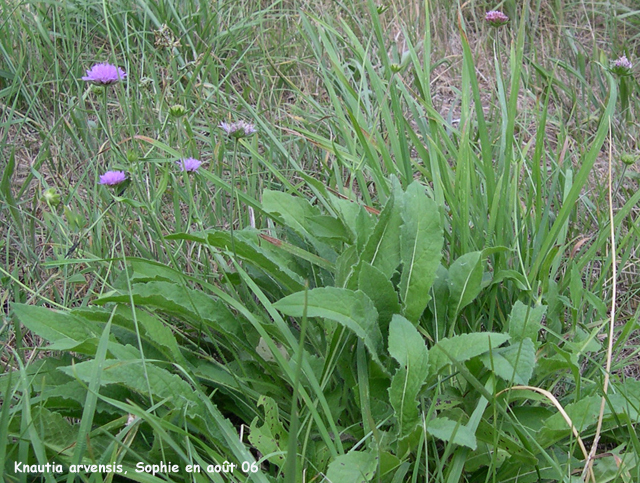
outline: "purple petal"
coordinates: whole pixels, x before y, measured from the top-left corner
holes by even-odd
[[[82,77],[82,80],[91,82],[98,85],[110,85],[124,79],[127,75],[124,70],[119,67],[106,63],[94,64],[90,69],[86,71],[86,76]]]
[[[101,175],[99,183],[103,185],[114,186],[119,184],[126,180],[126,176],[125,172],[121,171],[107,171],[105,174]]]
[[[198,160],[194,158],[185,158],[187,159],[182,159],[177,162],[178,166],[179,166],[181,171],[196,172],[202,163]]]

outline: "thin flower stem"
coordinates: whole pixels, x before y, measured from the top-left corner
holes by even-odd
[[[617,183],[616,189],[614,191],[614,195],[613,193],[612,199],[616,198],[619,191],[623,182],[624,178],[627,168],[627,164],[624,164],[622,172]]]
[[[110,144],[112,140],[112,136],[110,124],[108,120],[108,103],[107,88],[103,86],[102,88],[103,92],[103,126],[106,132]]]
[[[236,138],[234,141],[234,154],[232,163],[231,168],[231,214],[229,222],[230,222],[230,230],[232,251],[235,258],[236,256],[234,229],[235,207],[235,167],[237,160],[237,149],[238,141]]]
[[[195,201],[196,190],[197,186],[196,187],[197,180],[196,176],[193,176],[193,186],[191,185],[192,181],[188,171],[184,170],[182,174],[184,179],[189,201],[189,213],[188,222],[190,226],[195,214],[196,222],[201,230],[204,229],[198,207],[197,203]]]
[[[601,433],[609,384],[612,361],[614,330],[614,325],[616,310],[617,287],[616,246],[613,206],[612,173],[612,146],[613,144],[610,119],[609,124],[609,165],[608,192],[611,244],[612,270],[612,289],[611,310],[608,339],[606,364],[601,405],[595,433],[591,449],[586,461],[582,476],[585,482],[588,472],[593,476],[592,468],[594,458],[596,454]]]

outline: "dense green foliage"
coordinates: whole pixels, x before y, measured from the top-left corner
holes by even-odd
[[[3,373],[0,377],[0,468],[7,482],[34,481],[14,465],[59,464],[60,471],[32,471],[45,481],[154,481],[515,482],[640,482],[640,390],[637,337],[637,179],[635,142],[639,87],[632,72],[611,66],[624,53],[633,61],[640,42],[640,13],[625,3],[503,2],[510,21],[497,29],[485,23],[486,2],[375,5],[372,0],[314,6],[303,2],[91,1],[19,3],[1,0],[4,35],[0,37],[1,154],[0,225]],[[79,80],[94,62],[110,62],[126,70],[126,80],[103,88]],[[240,119],[253,123],[258,132],[233,138],[218,125]],[[125,170],[128,182],[115,187],[101,185],[98,178],[108,170]],[[204,162],[195,172],[181,171],[176,161],[191,156]],[[107,469],[70,471],[71,465],[112,465]],[[587,41],[578,25],[590,22]]]

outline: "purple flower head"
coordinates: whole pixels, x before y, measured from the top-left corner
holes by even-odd
[[[124,79],[127,75],[122,68],[106,63],[94,64],[90,69],[86,71],[86,76],[82,77],[82,80],[91,82],[97,85],[110,85]]]
[[[485,16],[485,20],[490,23],[494,27],[499,27],[505,25],[510,19],[503,13],[499,11],[488,11]]]
[[[631,70],[633,66],[626,56],[627,55],[623,55],[614,61],[611,70],[613,73],[619,76],[627,76],[631,74]]]
[[[628,69],[632,69],[632,65],[631,62],[627,59],[626,55],[623,55],[615,61],[614,62],[614,66],[616,67],[620,67]]]
[[[241,120],[232,123],[220,122],[219,127],[225,131],[227,135],[236,139],[246,137],[253,134],[258,131],[253,124]]]
[[[196,172],[202,163],[198,160],[194,158],[188,158],[177,161],[178,166],[179,166],[181,171]]]
[[[125,172],[121,171],[107,171],[105,174],[101,175],[99,183],[103,185],[112,186],[118,185],[126,180],[126,176]]]

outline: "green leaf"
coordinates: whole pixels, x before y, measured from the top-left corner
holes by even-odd
[[[151,260],[135,258],[127,258],[131,265],[131,269],[129,273],[131,283],[143,282],[155,280],[176,281],[176,277],[180,276],[181,274],[175,270],[165,265]],[[197,237],[197,241],[202,242],[206,241]]]
[[[335,321],[348,328],[363,340],[372,357],[380,364],[379,355],[382,351],[382,338],[378,323],[378,313],[372,301],[364,292],[332,287],[313,289],[307,292],[307,317],[320,317]],[[305,292],[303,291],[288,296],[275,303],[274,307],[286,315],[297,317],[302,317],[305,309]]]
[[[518,342],[511,341],[513,345],[503,348],[499,348],[484,354],[481,359],[486,368],[494,371],[494,373],[506,381],[522,385],[527,385],[532,375],[535,364],[535,349],[532,340],[527,338]]]
[[[341,220],[328,215],[316,215],[307,219],[307,226],[310,233],[314,236],[318,238],[334,239],[346,242],[350,242],[350,235]]]
[[[148,341],[164,354],[168,359],[185,367],[189,365],[182,354],[180,347],[169,325],[155,315],[139,309],[136,313],[136,318],[142,339]],[[124,305],[119,305],[111,317],[112,312],[100,307],[93,306],[88,308],[73,309],[72,314],[85,320],[87,324],[105,324],[112,318],[113,323],[112,332],[122,344],[137,342],[137,334],[131,308]]]
[[[362,264],[359,276],[358,286],[373,302],[378,312],[380,325],[383,333],[387,333],[386,329],[393,315],[400,313],[401,308],[398,300],[398,296],[394,288],[392,283],[380,270],[365,262]]]
[[[481,256],[483,252],[477,251],[464,254],[455,261],[449,268],[450,299],[449,306],[449,316],[451,320],[455,319],[462,309],[474,300],[478,295],[482,289],[483,265]]]
[[[448,315],[447,315],[450,297],[449,288],[449,276],[448,271],[441,263],[436,272],[436,277],[432,286],[433,297],[429,304],[429,310],[426,315],[426,326],[431,328],[430,333],[436,342],[446,336]]]
[[[547,309],[546,305],[540,305],[533,308],[526,305],[519,301],[516,301],[512,308],[509,318],[508,325],[508,332],[514,341],[519,341],[528,338],[533,341],[536,347],[538,346],[538,337],[541,327],[541,321]]]
[[[34,427],[43,442],[49,450],[56,452],[64,452],[76,442],[77,426],[72,424],[63,416],[56,412],[50,411],[42,406],[34,406],[31,414]],[[20,435],[20,418],[14,418],[8,429],[15,436]]]
[[[49,381],[49,385],[42,390],[40,397],[47,402],[48,407],[59,409],[64,408],[67,410],[77,411],[85,405],[87,396],[87,385],[75,379],[62,384],[54,384]],[[113,385],[108,387],[103,387],[100,392],[102,395],[106,395],[124,400],[131,397],[131,392],[122,387]],[[104,401],[98,400],[96,406],[96,412],[121,415],[117,409]],[[61,377],[68,378],[64,373],[60,372]],[[76,413],[79,417],[81,413]]]
[[[429,291],[435,279],[437,269],[440,263],[443,241],[443,235],[440,223],[440,215],[436,204],[426,196],[424,189],[419,183],[415,182],[408,187],[404,197],[402,215],[403,223],[400,236],[401,257],[403,265],[402,274],[399,286],[400,295],[403,305],[405,318],[416,324],[430,299]]]
[[[82,284],[86,283],[87,281],[83,274],[81,273],[77,273],[68,277],[66,280],[67,283]]]
[[[362,262],[367,262],[382,272],[387,278],[391,278],[401,261],[400,248],[400,230],[402,223],[402,215],[401,211],[403,200],[403,195],[399,185],[394,189],[394,194],[388,199],[366,244],[360,258]]]
[[[487,332],[485,333],[470,333],[443,339],[432,347],[429,351],[429,371],[430,375],[435,375],[443,368],[451,363],[451,358],[459,362],[463,362],[480,355],[490,350],[496,349],[510,338],[508,334]]]
[[[371,452],[354,451],[339,456],[330,463],[326,476],[327,483],[366,483],[372,480],[375,474],[377,466],[377,458]]]
[[[318,251],[322,256],[317,255],[305,249],[293,244],[262,234],[261,238],[281,250],[294,256],[316,265],[330,272],[335,271],[334,261],[338,258],[336,254],[330,247],[319,242],[314,243]],[[322,257],[326,255],[326,259]]]
[[[111,302],[129,303],[133,300],[134,304],[139,305],[152,306],[168,313],[177,315],[189,320],[195,325],[203,321],[212,328],[226,334],[241,338],[242,330],[237,318],[229,310],[224,303],[211,297],[200,291],[190,289],[180,284],[162,281],[155,281],[151,282],[135,284],[131,289],[131,294],[114,292],[109,293],[96,300],[95,304],[104,304]]]
[[[136,315],[138,321],[143,328],[145,337],[154,343],[164,347],[169,351],[172,356],[172,362],[181,364],[186,367],[186,361],[180,350],[178,343],[174,336],[172,331],[166,323],[158,318],[144,311],[138,311]],[[119,306],[117,312],[125,316],[131,315],[126,313],[126,307]]]
[[[292,270],[288,268],[288,260],[282,256],[282,250],[276,250],[273,244],[261,240],[259,245],[257,230],[252,229],[244,229],[246,230],[236,231],[234,241],[235,245],[236,255],[251,263],[257,268],[265,272],[281,284],[289,292],[301,290],[304,286],[304,280]],[[206,237],[208,244],[225,249],[230,250],[232,246],[230,233],[225,231],[215,231],[213,232],[208,232]]]
[[[283,222],[287,226],[311,243],[317,252],[317,256],[307,252],[299,247],[282,242],[281,247],[296,255],[315,263],[312,259],[302,256],[306,253],[316,258],[319,265],[332,272],[333,268],[324,266],[323,260],[332,265],[337,256],[332,247],[320,240],[313,230],[318,228],[318,223],[311,220],[318,220],[320,213],[318,209],[310,204],[306,199],[277,191],[266,190],[263,194],[262,208],[269,214]]]
[[[496,426],[484,419],[479,422],[478,428],[475,433],[476,439],[481,442],[487,443],[491,451],[494,451],[496,447],[501,451],[503,451],[512,457],[527,465],[534,465],[538,463],[537,458],[529,451],[516,439],[512,437],[500,426]]]
[[[329,198],[333,207],[347,229],[351,231],[352,237],[358,244],[363,245],[368,238],[375,224],[375,220],[368,214],[363,206],[351,201],[339,198],[331,193]]]
[[[491,283],[493,285],[498,285],[507,280],[512,281],[518,289],[525,291],[530,289],[527,281],[525,276],[518,272],[514,270],[500,269],[495,275]]]
[[[265,247],[258,244],[257,230],[249,229],[235,231],[234,239],[235,255],[251,264],[266,273],[289,292],[303,290],[304,282],[301,277],[287,267],[285,259],[269,248],[273,245],[266,243]],[[185,233],[180,233],[167,236],[166,239],[186,239],[217,247],[226,250],[231,250],[232,244],[230,232],[225,231],[214,230],[194,235]]]
[[[354,223],[353,228],[355,232],[355,240],[358,253],[361,253],[370,236],[373,231],[378,220],[378,217],[374,218],[364,207],[360,206],[360,209]]]
[[[426,429],[428,433],[437,438],[447,442],[451,442],[458,445],[465,446],[475,451],[477,443],[474,433],[467,427],[457,422],[451,420],[443,416],[439,416],[437,419],[430,421]]]
[[[568,405],[564,408],[577,430],[581,432],[596,425],[599,416],[600,406],[602,400],[601,396],[587,396],[574,403]],[[610,419],[613,414],[621,414],[626,413],[631,420],[637,420],[640,415],[640,406],[626,398],[621,394],[609,394],[605,406],[604,416],[605,420]],[[550,433],[559,431],[568,433],[570,429],[563,417],[560,413],[557,413],[546,420],[540,434],[545,435]]]
[[[571,361],[571,354],[563,350],[564,353],[560,355],[541,357],[537,362],[536,371],[536,375],[541,378],[560,372],[564,372],[567,368],[573,372],[574,378],[579,378],[579,367]],[[560,350],[559,348],[553,347],[554,350]]]
[[[312,206],[306,199],[278,191],[264,190],[262,200],[262,206],[266,213],[280,216],[285,224],[302,236],[307,236],[311,235],[307,228],[309,219],[320,215],[318,209]]]
[[[178,376],[149,362],[143,363],[142,359],[130,359],[126,360],[104,360],[100,377],[100,385],[121,384],[133,391],[145,396],[149,396],[149,392],[160,399],[169,398],[171,405],[176,408],[186,408],[186,413],[190,415],[201,415],[202,405],[193,389],[188,383]],[[96,362],[95,360],[83,362],[59,369],[71,377],[76,377],[89,384],[94,376]]]
[[[608,309],[607,305],[600,297],[600,296],[586,290],[584,290],[583,294],[586,300],[596,309],[599,316],[604,319],[607,318],[607,313]]]
[[[423,338],[414,325],[401,315],[397,314],[393,316],[389,329],[389,354],[399,363],[401,367],[405,367],[414,375],[424,380],[428,366],[428,358],[429,354]]]
[[[280,467],[284,466],[286,458],[286,451],[289,438],[286,430],[280,421],[279,413],[277,404],[272,398],[265,396],[260,396],[257,403],[258,406],[263,406],[265,414],[265,424],[259,427],[258,424],[259,419],[257,416],[252,422],[250,428],[249,440],[255,447],[259,451],[264,455],[266,459]]]
[[[428,352],[422,337],[413,324],[403,317],[397,314],[393,317],[389,327],[389,354],[401,365],[393,377],[389,391],[389,400],[395,411],[399,437],[403,438],[410,435],[420,420],[417,403],[417,396],[426,378],[428,369]]]
[[[359,269],[357,248],[354,244],[344,249],[337,259],[335,266],[335,285],[339,287],[343,287],[347,288],[346,285],[354,273]]]
[[[94,354],[98,343],[98,333],[91,330],[86,321],[71,314],[52,310],[43,307],[19,304],[14,304],[12,308],[17,318],[26,328],[57,346],[59,350],[73,350],[87,354]]]

